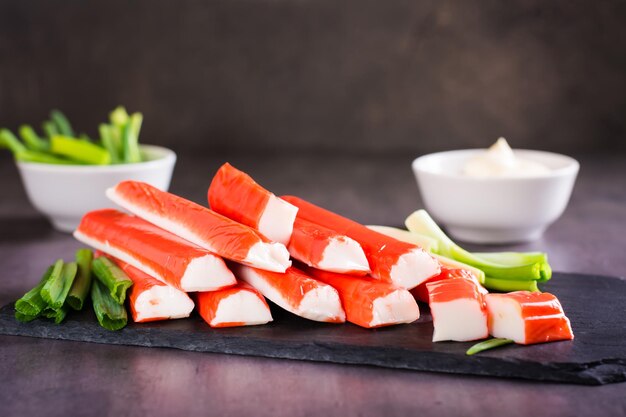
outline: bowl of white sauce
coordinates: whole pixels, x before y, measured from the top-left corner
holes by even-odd
[[[414,160],[412,166],[425,207],[433,218],[444,225],[452,236],[461,241],[492,244],[500,244],[532,241],[539,238],[550,224],[559,218],[568,204],[579,168],[579,162],[568,156],[544,151],[511,149],[504,138],[500,138],[490,149],[457,150],[424,155]]]

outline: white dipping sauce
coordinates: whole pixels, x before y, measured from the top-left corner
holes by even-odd
[[[549,168],[542,164],[526,159],[517,157],[505,139],[501,137],[484,153],[469,160],[463,168],[462,172],[465,176],[482,178],[491,177],[525,177],[540,176],[550,172]]]

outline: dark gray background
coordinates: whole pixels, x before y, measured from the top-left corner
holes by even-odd
[[[574,153],[591,151],[626,151],[626,1],[547,1],[537,0],[481,1],[244,0],[40,1],[1,0],[0,5],[0,126],[15,128],[20,122],[39,123],[53,106],[64,110],[74,123],[91,134],[117,103],[145,114],[143,141],[196,152],[302,153],[335,151],[347,154],[385,153],[410,155],[444,149],[485,146],[503,134],[514,146]]]

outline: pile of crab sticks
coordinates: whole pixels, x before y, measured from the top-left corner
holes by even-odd
[[[470,341],[494,338],[473,349],[471,353],[505,343],[530,344],[574,338],[571,327],[557,298],[553,294],[539,292],[536,283],[550,278],[551,272],[544,253],[471,254],[457,247],[422,209],[407,218],[408,230],[363,225],[293,196],[278,197],[259,185],[249,176],[226,163],[217,171],[208,190],[209,208],[140,182],[125,181],[106,191],[110,199],[132,215],[111,208],[86,213],[74,234],[79,241],[97,250],[97,255],[108,258],[133,280],[128,299],[133,320],[139,322],[188,317],[194,308],[211,327],[226,327],[264,324],[273,321],[266,299],[286,310],[305,319],[331,323],[349,322],[364,328],[374,328],[414,322],[421,316],[417,301],[429,304],[434,326],[433,341]],[[492,290],[521,290],[505,293],[489,293],[486,287]]]

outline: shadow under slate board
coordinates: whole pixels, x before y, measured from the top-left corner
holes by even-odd
[[[0,309],[0,334],[111,344],[175,348],[185,350],[348,364],[369,365],[391,368],[563,382],[595,385],[626,381],[626,281],[616,278],[575,274],[556,273],[543,289],[558,296],[573,326],[575,340],[528,346],[511,345],[469,357],[464,352],[474,343],[431,343],[432,329],[431,317],[426,311],[416,323],[372,330],[363,329],[350,324],[341,325],[311,322],[274,308],[274,322],[268,325],[218,329],[211,329],[196,315],[187,319],[141,324],[131,323],[121,331],[107,331],[99,326],[91,309],[78,313],[71,313],[60,326],[44,319],[22,324],[15,320],[13,303]]]

